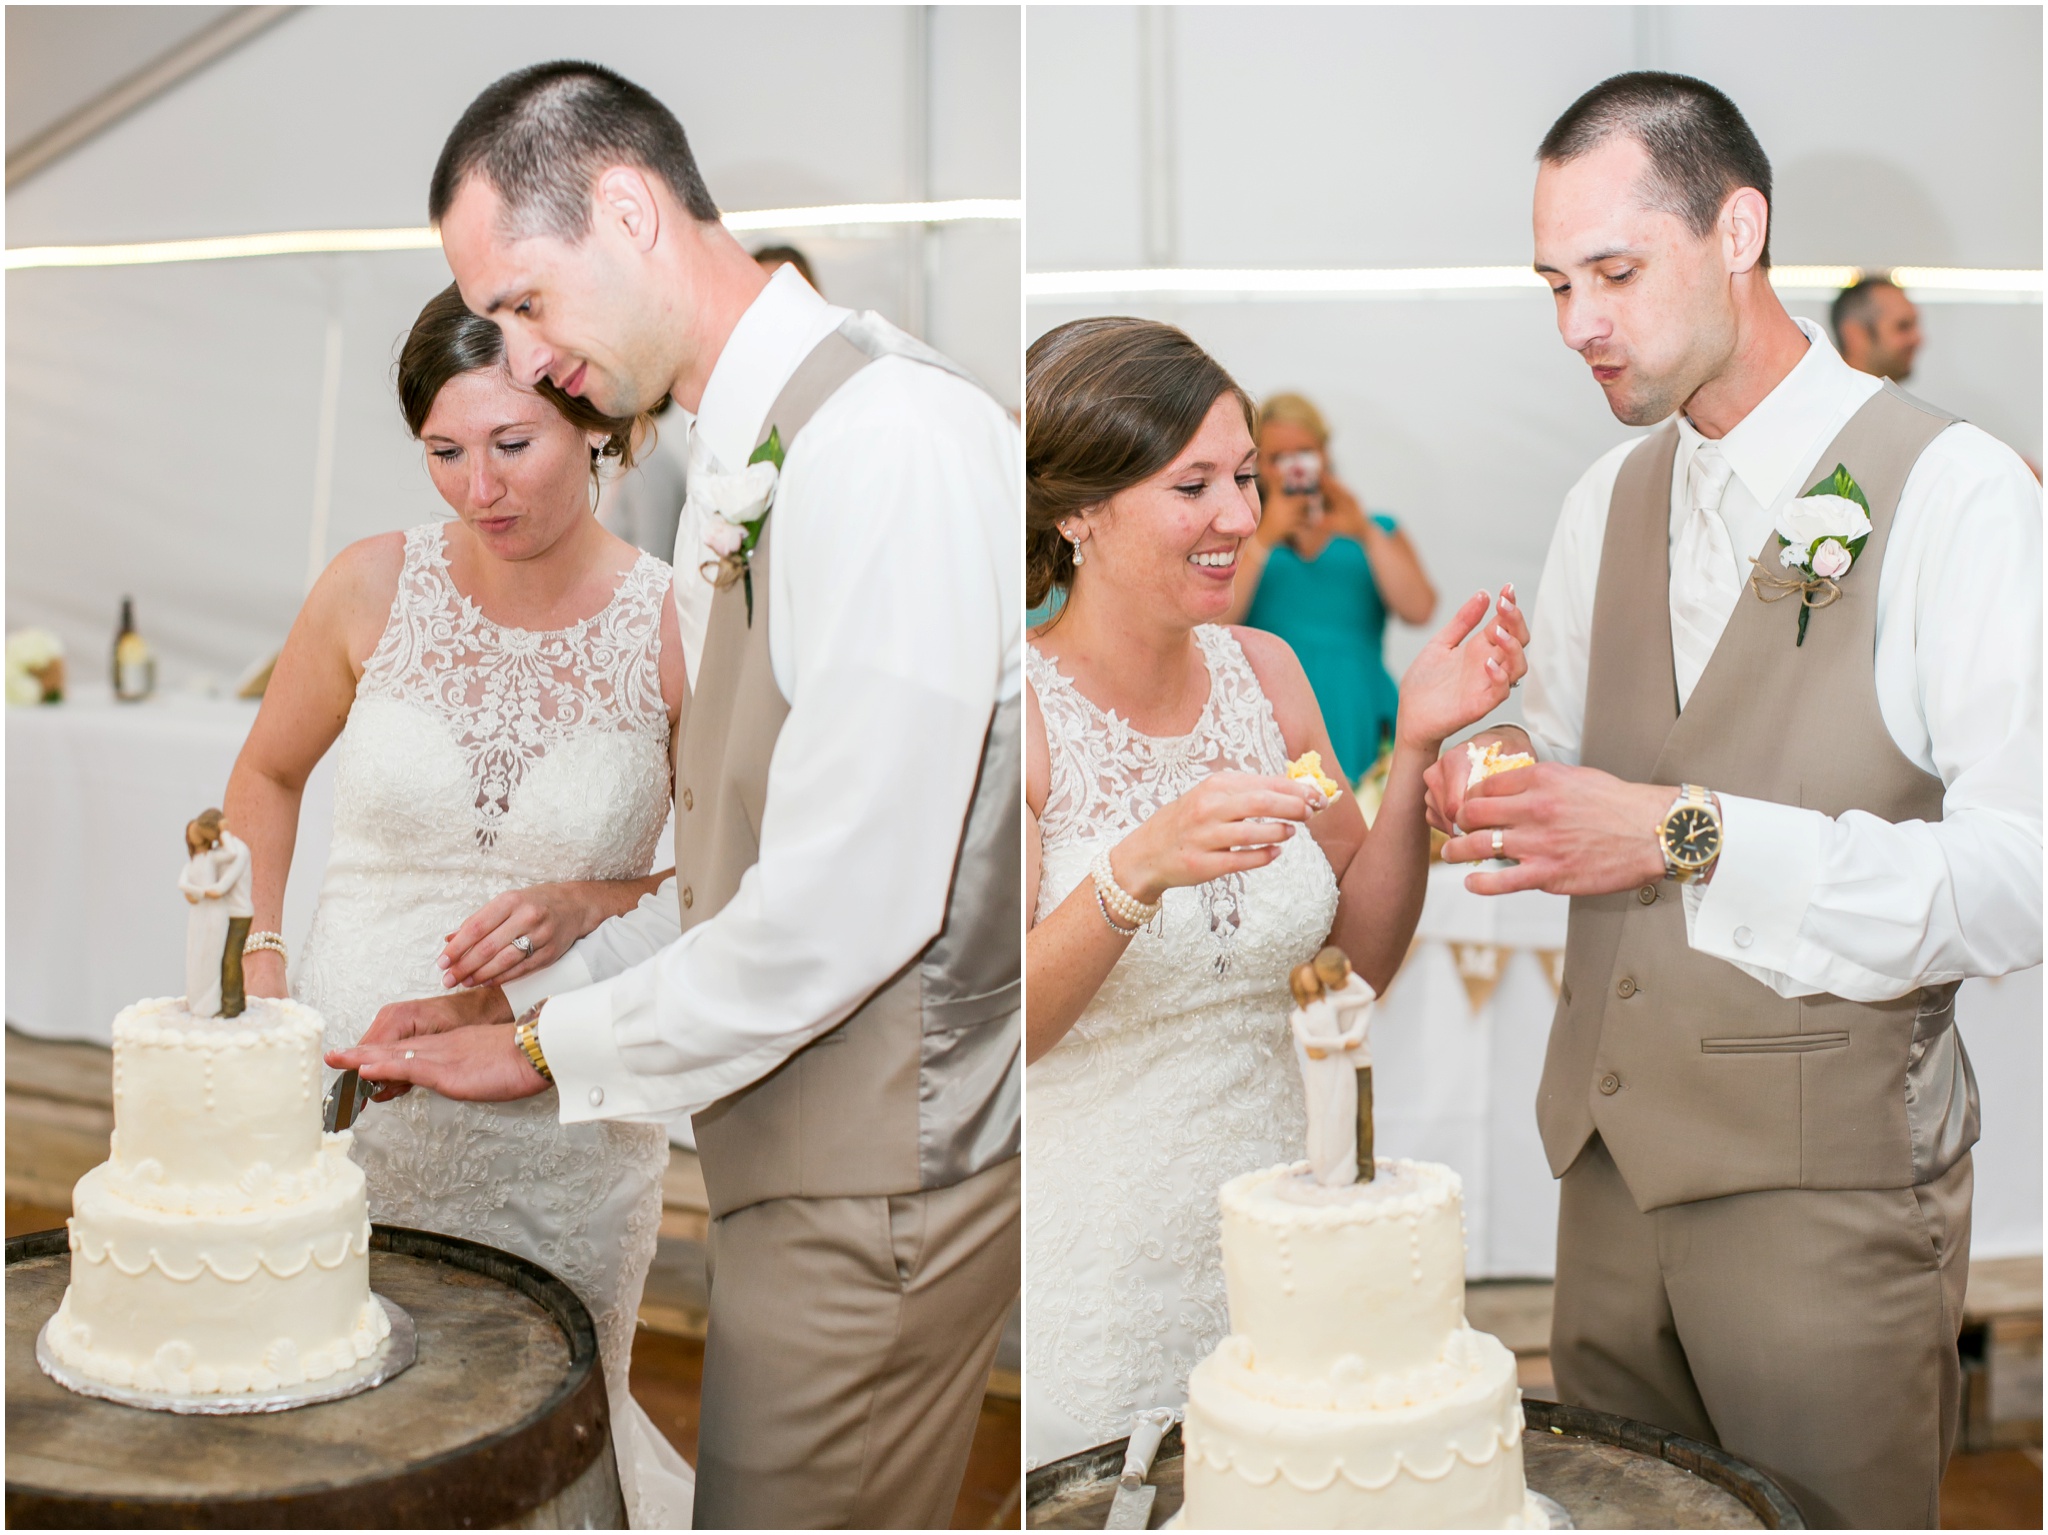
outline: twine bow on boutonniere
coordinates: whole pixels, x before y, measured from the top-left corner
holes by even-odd
[[[1801,602],[1795,647],[1803,644],[1811,611],[1833,604],[1842,595],[1840,581],[1851,571],[1872,530],[1867,497],[1845,466],[1838,464],[1832,475],[1786,505],[1776,519],[1780,562],[1790,575],[1771,575],[1756,562],[1749,584],[1761,601],[1775,602],[1796,594]]]
[[[737,583],[743,584],[748,624],[751,628],[753,601],[751,558],[773,504],[785,453],[777,431],[772,428],[767,439],[754,452],[744,470],[731,474],[697,471],[690,478],[686,499],[698,503],[703,520],[706,557],[699,571],[716,589],[724,590]]]

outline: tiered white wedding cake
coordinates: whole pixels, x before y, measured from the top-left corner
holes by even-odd
[[[1497,1339],[1469,1328],[1463,1310],[1464,1249],[1459,1178],[1441,1165],[1381,1159],[1373,1182],[1332,1189],[1314,1182],[1305,1163],[1242,1175],[1225,1184],[1219,1197],[1232,1334],[1192,1371],[1184,1426],[1186,1528],[1545,1528],[1548,1518],[1527,1499],[1522,1470],[1520,1399],[1514,1357]]]
[[[1374,994],[1334,949],[1295,972],[1294,1034],[1308,1090],[1309,1161],[1236,1176],[1220,1189],[1221,1241],[1232,1332],[1190,1375],[1184,1429],[1185,1529],[1547,1528],[1548,1516],[1526,1493],[1522,1468],[1522,1418],[1515,1359],[1496,1338],[1470,1329],[1464,1314],[1465,1250],[1460,1179],[1443,1165],[1371,1158],[1370,1058],[1364,1036]]]
[[[113,1030],[114,1131],[110,1158],[78,1181],[70,1223],[71,1283],[44,1337],[56,1362],[83,1377],[134,1392],[193,1397],[287,1390],[349,1371],[375,1351],[391,1325],[368,1283],[369,1228],[364,1174],[350,1159],[351,1134],[321,1132],[320,1015],[289,1000],[252,999],[238,1018],[195,1017],[180,998],[140,1002],[118,1015]]]

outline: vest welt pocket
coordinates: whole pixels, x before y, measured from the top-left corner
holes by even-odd
[[[1701,1053],[1718,1055],[1751,1054],[1803,1053],[1843,1048],[1849,1043],[1849,1035],[1845,1030],[1792,1035],[1737,1037],[1700,1040]]]

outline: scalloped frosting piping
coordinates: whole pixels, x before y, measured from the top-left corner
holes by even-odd
[[[1262,1195],[1270,1183],[1308,1171],[1307,1161],[1284,1164],[1237,1176],[1224,1183],[1218,1193],[1221,1212],[1271,1228],[1348,1226],[1417,1217],[1462,1199],[1462,1181],[1454,1171],[1436,1164],[1420,1163],[1405,1159],[1386,1159],[1387,1166],[1413,1172],[1424,1185],[1413,1193],[1390,1198],[1363,1195],[1352,1201],[1298,1205]],[[1355,1187],[1371,1190],[1369,1183]]]
[[[1318,1493],[1333,1485],[1340,1476],[1353,1487],[1369,1492],[1383,1491],[1404,1473],[1421,1482],[1439,1482],[1461,1463],[1476,1469],[1491,1464],[1500,1454],[1518,1445],[1523,1431],[1518,1421],[1512,1429],[1495,1424],[1483,1450],[1475,1456],[1454,1442],[1447,1443],[1444,1462],[1433,1471],[1416,1463],[1407,1450],[1392,1451],[1392,1465],[1384,1476],[1376,1478],[1352,1471],[1341,1455],[1333,1457],[1329,1473],[1320,1479],[1306,1478],[1292,1470],[1277,1456],[1270,1470],[1263,1475],[1245,1466],[1228,1451],[1214,1452],[1183,1428],[1184,1451],[1214,1471],[1231,1473],[1253,1486],[1265,1487],[1282,1477],[1299,1492]]]
[[[92,1348],[91,1328],[70,1315],[68,1291],[52,1319],[47,1337],[59,1361],[80,1372],[121,1387],[179,1395],[210,1395],[272,1390],[322,1380],[370,1356],[390,1333],[390,1319],[374,1295],[367,1299],[349,1333],[326,1346],[302,1350],[290,1337],[275,1338],[265,1347],[256,1366],[202,1366],[191,1344],[173,1338],[159,1346],[151,1358],[140,1360]]]
[[[146,1257],[137,1263],[116,1253],[114,1238],[100,1239],[99,1252],[92,1249],[93,1238],[80,1229],[76,1217],[69,1222],[72,1252],[94,1266],[109,1261],[120,1273],[135,1278],[153,1267],[176,1283],[188,1283],[207,1272],[228,1283],[245,1283],[260,1269],[280,1279],[292,1279],[313,1263],[323,1270],[337,1269],[353,1255],[367,1255],[370,1235],[367,1218],[359,1231],[330,1233],[339,1240],[331,1259],[319,1255],[320,1238],[310,1238],[281,1257],[260,1251],[251,1258],[219,1259],[207,1252],[200,1252],[188,1271],[182,1272],[152,1244]]]

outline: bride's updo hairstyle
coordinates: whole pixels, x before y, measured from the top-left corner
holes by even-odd
[[[1062,520],[1086,513],[1164,469],[1191,441],[1219,397],[1233,395],[1243,410],[1247,431],[1255,433],[1255,406],[1228,373],[1179,328],[1148,320],[1116,317],[1073,321],[1041,335],[1027,352],[1026,407],[1027,441],[1026,548],[1027,604],[1040,607],[1054,590],[1069,590],[1074,576],[1073,548],[1057,529]]]
[[[495,323],[470,311],[452,282],[425,305],[402,345],[397,368],[397,388],[403,416],[413,437],[418,441],[440,390],[452,379],[463,374],[502,368],[506,362],[502,335]],[[595,479],[607,460],[626,470],[652,445],[655,430],[652,418],[622,419],[605,416],[584,400],[564,393],[545,377],[536,389],[577,430],[607,434],[603,446],[591,450],[591,472]]]

